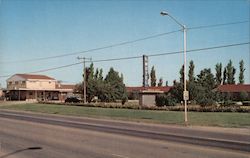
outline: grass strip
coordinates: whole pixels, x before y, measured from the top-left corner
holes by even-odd
[[[13,105],[0,106],[0,109],[5,109],[37,112],[44,113],[65,115],[76,116],[92,117],[97,118],[106,118],[124,120],[135,121],[148,122],[168,124],[174,124],[183,125],[184,116],[184,112],[168,111],[141,110],[127,109],[103,108],[92,107],[72,106],[67,105],[45,104],[19,104]],[[188,112],[189,125],[208,126],[233,127],[245,127],[250,128],[250,113],[214,112]]]

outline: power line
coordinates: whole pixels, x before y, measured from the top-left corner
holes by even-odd
[[[45,72],[53,70],[55,70],[63,68],[70,67],[76,65],[82,64],[82,62],[77,62],[79,63],[75,63],[61,66],[52,68],[45,69],[36,71],[33,71],[25,73],[25,74],[29,74],[36,73]],[[13,75],[2,75],[4,76],[0,76],[0,78],[4,78],[12,76]]]
[[[51,59],[65,57],[74,55],[87,53],[92,52],[93,52],[105,49],[116,47],[124,45],[131,44],[137,42],[154,38],[170,34],[175,33],[180,31],[181,30],[176,30],[174,31],[168,32],[157,34],[150,36],[145,37],[134,40],[123,42],[106,46],[96,48],[83,51],[78,52],[70,53],[59,55],[46,57],[36,58],[24,60],[19,60],[13,61],[1,62],[4,63],[13,63],[28,62],[39,61]]]
[[[139,58],[143,57],[141,55],[139,56],[126,57],[116,58],[107,59],[95,60],[91,61],[95,63],[99,62],[103,62],[112,61],[122,60],[126,60]]]
[[[205,50],[209,50],[223,48],[232,47],[237,46],[250,44],[250,42],[246,42],[244,43],[238,43],[226,45],[222,45],[218,46],[210,47],[201,48],[188,50],[185,52],[196,52]],[[155,54],[147,55],[150,57],[159,56],[168,55],[179,54],[184,52],[182,51],[177,51],[175,52],[169,52],[165,53]]]
[[[250,44],[250,42],[246,42],[244,43],[239,43],[224,45],[216,46],[212,47],[208,47],[195,49],[188,50],[185,52],[196,52],[205,50],[209,50],[223,48],[232,47],[244,45]],[[114,61],[121,60],[126,60],[140,58],[143,56],[141,55],[139,56],[133,56],[131,57],[117,58],[108,59],[96,60],[91,61],[95,63],[100,62]],[[148,57],[153,57],[160,56],[169,55],[180,54],[184,52],[182,51],[176,51],[174,52],[170,52],[155,54],[147,54]]]
[[[225,45],[216,46],[212,47],[201,48],[195,49],[187,50],[187,52],[195,52],[207,50],[218,49],[222,48],[233,47],[237,46],[246,45],[250,44],[250,42],[246,42],[242,43],[237,43]],[[117,58],[103,59],[99,60],[85,61],[87,62],[91,62],[95,63],[100,62],[117,61],[122,60],[128,60],[133,59],[142,58],[142,55],[137,56],[125,57]],[[28,72],[28,74],[31,73],[37,73],[49,71],[54,70],[60,69],[73,66],[76,65],[82,64],[82,62],[77,62],[79,63],[75,63],[61,66],[52,68],[45,69],[31,72]],[[151,57],[162,56],[169,55],[180,54],[184,52],[182,51],[177,51],[175,52],[170,52],[155,54],[148,54],[147,56]],[[10,75],[2,75],[4,76],[0,76],[0,78],[4,78],[12,76]]]
[[[155,38],[171,34],[181,31],[182,30],[174,30],[174,31],[157,34],[141,38],[129,41],[127,41],[119,43],[109,45],[101,47],[91,49],[77,52],[72,53],[68,53],[59,55],[45,57],[28,59],[24,60],[20,60],[12,61],[0,62],[3,63],[15,63],[30,62],[47,60],[56,58],[60,58],[69,56],[81,54],[98,51],[101,50],[111,48],[125,45],[146,40]],[[247,23],[250,21],[238,21],[236,22],[225,23],[210,25],[206,25],[194,27],[192,27],[186,28],[190,30],[195,29],[199,29],[208,28],[225,26],[238,24]]]
[[[207,25],[194,27],[186,28],[190,30],[195,29],[199,29],[210,28],[224,26],[233,25],[238,24],[249,23],[249,21],[236,21],[238,22],[224,23],[211,25]]]

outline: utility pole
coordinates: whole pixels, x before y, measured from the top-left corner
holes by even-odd
[[[78,55],[77,59],[80,60],[82,60],[83,64],[83,69],[84,73],[83,71],[84,75],[84,80],[83,84],[84,90],[84,105],[86,102],[86,70],[85,65],[86,59],[88,61],[92,61],[92,58],[79,57]]]

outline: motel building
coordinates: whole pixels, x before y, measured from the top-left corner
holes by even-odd
[[[7,79],[7,89],[6,96],[8,100],[37,101],[50,101],[55,100],[60,101],[64,101],[68,95],[72,95],[74,87],[74,85],[68,85],[62,84],[55,79],[47,76],[46,75],[28,74],[16,74]]]

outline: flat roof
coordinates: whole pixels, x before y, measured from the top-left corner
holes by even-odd
[[[149,90],[148,90],[145,90],[138,93],[143,94],[161,94],[165,92],[163,91]]]

